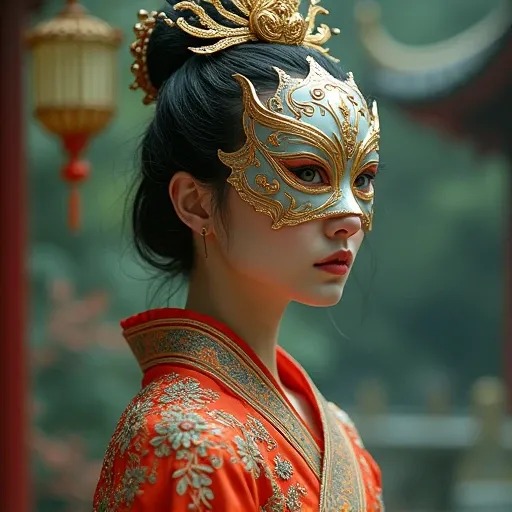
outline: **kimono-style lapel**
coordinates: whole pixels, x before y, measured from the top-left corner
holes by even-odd
[[[281,350],[280,357],[286,359],[302,374],[302,378],[305,383],[313,392],[321,418],[324,441],[324,452],[322,465],[320,505],[319,510],[323,512],[366,512],[366,505],[365,488],[359,463],[351,441],[347,433],[341,425],[328,403],[303,369],[291,356]]]
[[[194,368],[214,378],[246,401],[275,427],[301,455],[305,461],[321,482],[321,512],[364,512],[364,490],[358,464],[349,439],[342,429],[322,396],[297,363],[280,349],[280,355],[288,358],[289,363],[295,366],[303,375],[314,394],[321,416],[324,438],[324,454],[321,453],[317,443],[286,398],[274,378],[262,364],[249,346],[226,328],[209,318],[190,311],[177,309],[163,309],[150,311],[129,319],[122,323],[125,337],[143,372],[158,364],[177,364]]]

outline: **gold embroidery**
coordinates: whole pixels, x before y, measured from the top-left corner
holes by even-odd
[[[140,392],[122,416],[108,449],[102,473],[102,481],[98,491],[97,510],[113,512],[123,505],[130,506],[146,484],[156,484],[159,461],[172,455],[183,464],[171,476],[177,480],[176,491],[180,496],[188,492],[191,500],[190,508],[197,510],[211,507],[211,501],[215,498],[211,489],[211,474],[222,466],[226,456],[231,463],[240,462],[233,447],[222,440],[224,436],[221,427],[209,422],[196,411],[219,399],[219,395],[211,390],[202,389],[197,381],[188,377],[182,379],[176,374],[172,374],[152,383]],[[114,461],[118,456],[126,460],[126,469],[114,488]],[[149,454],[149,450],[153,451],[155,458],[152,468],[143,465],[143,458]]]
[[[182,378],[164,389],[164,392],[159,401],[164,404],[169,403],[180,403],[184,408],[189,409],[201,408],[204,405],[216,401],[219,397],[219,393],[206,389],[202,389],[198,381],[188,377]]]
[[[328,402],[328,405],[333,412],[337,419],[344,425],[348,427],[353,435],[354,441],[360,448],[364,449],[364,445],[358,433],[357,429],[355,425],[347,413],[341,409],[335,404],[331,402]]]
[[[210,326],[194,320],[182,319],[157,320],[143,327],[127,331],[125,335],[141,366],[145,368],[164,362],[175,362],[211,374],[252,406],[278,430],[302,455],[310,467],[321,479],[321,512],[349,509],[360,512],[365,511],[365,499],[360,467],[348,435],[335,416],[335,410],[329,405],[310,381],[310,386],[314,390],[321,412],[325,446],[323,465],[319,448],[275,387],[235,342]],[[239,441],[232,444],[230,457],[241,462],[254,475],[263,472],[272,485],[273,494],[262,508],[264,512],[282,511],[282,493],[271,470],[254,449],[254,442],[266,443],[267,451],[275,449],[276,443],[258,419],[248,416],[245,424],[230,414],[219,410],[207,412],[216,428],[227,427],[240,429]],[[200,408],[203,402],[212,402],[217,394],[195,385],[192,378],[185,384],[176,378],[165,386],[167,395],[180,397],[180,403],[187,403],[191,407]],[[300,506],[301,488],[299,483],[286,496],[288,510]],[[213,367],[199,357],[205,350],[213,356],[208,360],[219,363]],[[172,437],[172,442],[181,443],[187,436],[180,433]],[[200,430],[199,434],[207,437],[206,430]],[[191,450],[195,441],[190,436]],[[230,451],[223,449],[219,457]],[[189,408],[187,414],[195,412]]]
[[[215,410],[208,413],[211,417],[225,425],[233,428],[237,428],[241,430],[246,430],[250,432],[255,441],[263,443],[267,445],[267,451],[271,451],[277,448],[277,443],[273,437],[269,433],[261,421],[249,414],[247,416],[247,420],[245,424],[241,422],[231,414],[220,410]]]
[[[121,479],[120,489],[118,489],[116,496],[116,504],[118,505],[122,503],[131,504],[140,491],[143,484],[148,483],[152,484],[156,483],[157,473],[157,462],[155,461],[150,473],[148,467],[144,467],[140,466],[140,456],[131,452],[128,456],[128,466]]]
[[[254,437],[256,441],[264,443],[267,445],[267,451],[271,451],[277,448],[277,443],[270,435],[260,420],[249,415],[248,414],[246,428],[248,428]]]
[[[274,459],[275,468],[274,470],[276,474],[280,479],[285,480],[289,480],[293,475],[293,467],[291,463],[287,460],[282,458],[279,454]]]
[[[223,466],[223,452],[230,454],[233,463],[234,455],[232,449],[227,443],[220,441],[222,430],[218,428],[214,428],[199,415],[194,413],[174,413],[166,411],[163,422],[156,425],[155,429],[160,435],[152,439],[150,444],[155,447],[155,455],[160,457],[169,455],[171,447],[175,452],[176,460],[184,463],[182,467],[174,471],[171,478],[178,479],[175,490],[180,496],[188,492],[192,502],[188,507],[193,510],[203,510],[203,505],[207,508],[212,508],[211,502],[214,498],[214,493],[210,487],[212,483],[211,474]]]
[[[238,452],[248,471],[252,472],[256,479],[260,476],[260,467],[262,467],[266,478],[270,481],[272,488],[272,494],[264,505],[260,507],[261,512],[284,512],[286,506],[289,511],[301,511],[300,497],[307,495],[306,489],[298,483],[291,487],[286,496],[275,480],[271,471],[253,441],[266,442],[268,451],[273,450],[277,445],[264,426],[259,420],[249,415],[245,424],[231,414],[224,411],[215,410],[210,412],[210,416],[227,426],[241,430],[245,439],[235,436],[235,442],[239,448]],[[292,478],[294,471],[292,464],[279,455],[274,458],[276,475],[283,480],[288,480]]]
[[[314,388],[318,398],[324,429],[324,440],[325,450],[321,488],[321,510],[340,510],[348,512],[362,512],[366,510],[366,501],[364,484],[362,478],[360,466],[350,439],[344,428],[340,426],[332,409],[318,391]]]
[[[264,505],[260,507],[260,512],[284,512],[286,505],[286,498],[284,494],[281,490],[278,484],[276,483],[271,474],[266,476],[271,480],[272,490],[272,494]]]
[[[120,421],[120,427],[115,433],[112,439],[112,444],[118,449],[122,455],[128,448],[132,440],[136,438],[140,432],[145,426],[145,417],[150,412],[153,405],[152,401],[142,395],[138,400],[134,402],[130,408],[128,408],[124,416]]]
[[[289,488],[286,498],[286,503],[287,509],[291,512],[298,512],[302,510],[301,498],[307,495],[307,489],[297,483],[293,486]],[[337,509],[335,509],[328,509],[333,511]]]
[[[262,467],[265,476],[270,481],[273,493],[261,508],[261,512],[284,512],[285,506],[290,512],[301,511],[301,497],[307,494],[306,489],[297,483],[288,490],[286,496],[276,482],[271,471],[263,458],[254,441],[266,443],[269,451],[275,448],[276,444],[262,423],[257,419],[249,415],[245,424],[231,414],[224,411],[215,410],[210,412],[210,416],[226,426],[239,429],[245,437],[236,436],[234,440],[238,448],[238,453],[247,471],[251,472],[255,478],[259,478]],[[292,478],[294,471],[292,463],[277,454],[274,459],[276,475],[283,480],[288,480]],[[255,432],[257,437],[253,437]]]
[[[123,475],[121,484],[123,489],[123,496],[122,501],[126,503],[132,503],[139,491],[141,486],[146,482],[147,478],[147,468],[138,467],[134,467],[126,470],[125,474]]]
[[[321,478],[321,454],[317,444],[307,429],[287,404],[284,398],[262,371],[243,351],[239,346],[226,336],[212,327],[194,320],[180,319],[170,319],[154,322],[145,326],[144,330],[135,329],[124,334],[140,366],[144,370],[161,363],[180,363],[213,375],[238,395],[244,399],[264,417],[268,419],[281,434],[294,446],[317,476]],[[210,366],[208,362],[200,360],[200,354],[206,349],[214,351],[219,365]]]
[[[246,435],[245,438],[239,436],[235,436],[234,441],[237,445],[238,453],[246,470],[251,473],[256,479],[259,478],[261,470],[260,466],[265,462],[257,446],[253,439],[250,435]]]

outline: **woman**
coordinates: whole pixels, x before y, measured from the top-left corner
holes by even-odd
[[[123,321],[124,334],[144,373],[142,389],[124,412],[108,448],[94,502],[94,511],[298,511],[361,512],[382,510],[380,472],[345,413],[323,398],[300,366],[277,345],[279,325],[290,300],[317,306],[331,306],[339,301],[359,247],[372,222],[373,182],[378,164],[379,125],[376,107],[368,108],[351,75],[345,75],[321,47],[332,33],[324,24],[314,33],[314,15],[327,12],[313,1],[306,21],[298,12],[298,0],[198,0],[171,4],[166,13],[141,13],[132,50],[136,58],[134,87],[146,91],[145,104],[156,100],[155,114],[142,142],[141,175],[133,207],[133,230],[136,247],[146,261],[169,276],[186,276],[189,286],[186,309],[151,310]]]

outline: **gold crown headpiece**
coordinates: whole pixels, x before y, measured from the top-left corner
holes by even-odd
[[[329,14],[326,9],[318,5],[321,0],[311,0],[306,18],[299,13],[300,0],[230,0],[241,14],[234,13],[225,8],[221,0],[202,0],[203,3],[209,4],[227,21],[232,23],[235,27],[228,27],[217,22],[209,15],[201,5],[191,0],[186,0],[173,5],[176,11],[190,11],[195,15],[201,27],[191,25],[184,17],[173,21],[163,12],[153,11],[149,13],[143,10],[139,11],[139,21],[134,27],[136,39],[131,46],[131,52],[135,60],[131,69],[136,78],[131,89],[142,89],[145,93],[143,104],[150,104],[157,96],[158,92],[149,79],[146,61],[147,45],[158,18],[162,19],[169,27],[178,27],[183,31],[195,37],[205,39],[218,39],[214,44],[198,47],[189,47],[190,51],[200,54],[211,54],[235,45],[253,41],[308,46],[328,56],[329,49],[322,46],[335,34],[339,34],[339,29],[331,29],[325,24],[315,27],[315,19],[318,14]]]

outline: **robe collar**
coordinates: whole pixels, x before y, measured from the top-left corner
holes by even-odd
[[[248,344],[223,324],[210,317],[188,310],[176,308],[153,309],[121,321],[124,336],[143,372],[147,372],[156,366],[178,364],[209,375],[247,402],[278,430],[296,449],[321,482],[320,512],[361,512],[365,510],[364,488],[358,462],[351,442],[347,434],[339,424],[331,408],[298,363],[279,346],[277,356],[278,372],[281,368],[287,373],[295,374],[305,388],[306,393],[314,402],[321,419],[323,434],[323,443],[319,443],[297,413],[279,384]]]

